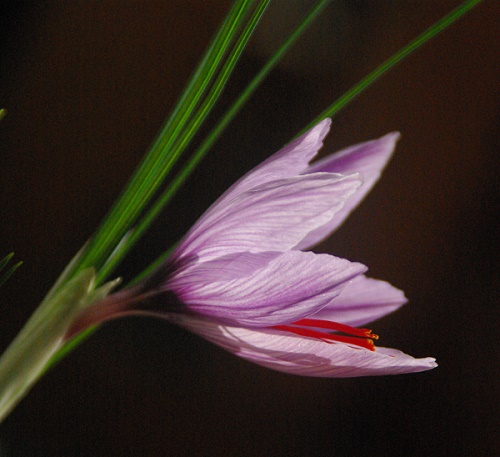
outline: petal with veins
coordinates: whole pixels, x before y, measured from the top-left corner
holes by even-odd
[[[271,329],[254,330],[245,328],[222,325],[207,320],[185,315],[170,314],[167,319],[179,325],[236,355],[259,365],[286,373],[305,376],[326,377],[354,377],[411,373],[429,370],[437,366],[434,358],[425,358],[417,359],[394,349],[378,347],[375,352],[341,343],[327,343],[312,338],[302,337]]]
[[[321,172],[347,174],[357,173],[361,175],[363,183],[350,197],[342,209],[336,213],[328,223],[314,230],[298,245],[295,249],[308,249],[327,237],[340,226],[349,215],[360,203],[378,180],[393,153],[396,143],[399,138],[399,133],[394,132],[378,139],[358,144],[342,150],[311,165],[305,173],[314,173]]]
[[[201,262],[237,252],[245,252],[285,251],[292,248],[303,239],[306,234],[330,221],[361,184],[358,174],[346,175],[326,173],[314,173],[262,184],[241,194],[226,205],[215,204],[195,226],[181,243],[175,255],[176,259],[196,256]]]
[[[349,282],[342,290],[340,294],[328,305],[313,316],[311,318],[343,323],[350,326],[357,327],[380,318],[394,311],[407,302],[404,293],[387,282],[370,278],[360,275]]]
[[[219,199],[216,204],[226,203],[234,197],[259,185],[273,181],[299,175],[306,171],[309,163],[321,148],[323,144],[323,140],[329,131],[331,123],[331,119],[325,119],[298,138],[294,140],[260,164],[247,173],[229,188]]]
[[[252,327],[264,327],[291,322],[314,313],[332,301],[340,292],[345,283],[366,270],[364,265],[347,261],[330,255],[296,251],[289,251],[269,261],[269,253],[261,253],[265,258],[266,266],[256,270],[250,275],[229,280],[213,281],[213,277],[205,278],[203,271],[210,268],[209,262],[200,264],[202,272],[198,274],[196,265],[172,277],[165,288],[172,290],[191,312],[211,317],[217,320]],[[249,257],[242,257],[239,261],[244,262],[249,261]],[[242,270],[245,266],[238,266],[236,270]],[[250,262],[255,263],[253,257]]]

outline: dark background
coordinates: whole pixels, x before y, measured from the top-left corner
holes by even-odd
[[[414,375],[337,380],[293,377],[254,366],[160,320],[134,318],[108,324],[40,381],[0,428],[0,456],[188,456],[192,455],[279,456],[483,456],[497,454],[497,334],[494,220],[497,160],[498,1],[486,1],[458,23],[402,63],[335,118],[323,153],[396,130],[403,132],[397,153],[375,191],[339,231],[317,249],[370,265],[370,275],[388,280],[406,291],[410,304],[374,325],[383,346],[396,347],[416,356],[435,356],[441,366],[433,371]],[[4,350],[72,256],[90,236],[150,144],[228,8],[230,1],[97,1],[3,2],[1,8],[0,104],[10,112],[0,125],[1,256],[13,249],[25,265],[0,292],[0,350]],[[456,1],[339,1],[334,2],[315,27],[261,88],[140,246],[130,256],[120,273],[129,278],[179,238],[228,185],[278,148],[349,87],[460,2]],[[282,0],[275,3],[223,98],[226,105],[252,76],[309,3]]]

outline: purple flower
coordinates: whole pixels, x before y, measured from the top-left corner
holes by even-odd
[[[321,147],[331,121],[326,119],[242,177],[212,205],[190,230],[166,264],[153,278],[138,287],[115,294],[90,309],[82,322],[94,322],[125,314],[145,312],[143,304],[147,296],[155,295],[155,313],[235,354],[257,364],[288,373],[311,376],[336,377],[395,374],[424,371],[436,367],[434,358],[416,359],[397,350],[374,346],[373,339],[377,338],[370,330],[354,328],[390,313],[406,302],[403,292],[386,282],[368,278],[363,274],[367,269],[364,265],[329,255],[306,251],[336,230],[374,185],[392,153],[399,135],[394,132],[379,139],[350,147],[313,164],[308,164]]]

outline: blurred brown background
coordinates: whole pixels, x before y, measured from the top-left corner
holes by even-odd
[[[483,456],[496,454],[498,401],[495,222],[497,152],[498,2],[489,0],[402,63],[335,118],[324,153],[395,130],[403,132],[396,155],[376,189],[339,232],[317,249],[368,264],[372,276],[383,278],[404,289],[411,301],[405,308],[373,325],[384,346],[396,347],[416,356],[436,356],[441,367],[418,375],[337,380],[292,377],[254,366],[158,319],[128,319],[108,324],[47,375],[0,427],[0,456],[222,456]],[[74,253],[91,234],[147,149],[229,6],[229,1],[103,1],[3,2],[1,8],[0,103],[9,113],[0,126],[1,256],[12,250],[26,263],[0,292],[0,351],[6,347]],[[318,113],[362,77],[456,5],[459,1],[375,1],[337,0],[254,97],[138,249],[129,257],[120,273],[129,278],[184,233],[209,204],[233,181],[281,146]],[[311,3],[276,0],[226,92],[222,106],[229,103]]]

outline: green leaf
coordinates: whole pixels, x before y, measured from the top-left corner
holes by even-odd
[[[256,27],[269,3],[270,0],[263,0],[254,11],[228,56],[225,63],[208,94],[191,120],[187,125],[184,133],[172,146],[173,156],[177,157],[184,152],[205,119],[212,109],[220,96],[252,34]],[[175,180],[160,197],[155,202],[152,207],[142,218],[130,233],[130,236],[121,244],[119,252],[115,255],[113,259],[108,261],[104,267],[99,270],[98,277],[98,281],[107,277],[116,265],[120,262],[123,257],[135,244],[150,226],[166,205],[173,195],[171,191],[175,185]],[[188,165],[192,170],[199,161],[195,155],[189,161]],[[193,161],[194,159],[194,164],[190,165]]]
[[[301,23],[252,80],[222,117],[214,129],[210,132],[185,165],[154,204],[147,214],[134,229],[135,242],[147,229],[155,218],[173,198],[198,165],[248,100],[255,91],[300,37],[332,0],[322,0],[314,7],[310,11]],[[165,260],[172,249],[171,247],[167,252],[163,253],[158,259],[136,278],[132,282],[134,283],[146,276]]]
[[[2,286],[23,263],[22,261],[19,261],[10,267],[7,271],[3,272],[2,271],[8,264],[14,255],[14,253],[12,252],[0,260],[0,286]]]
[[[297,136],[299,136],[317,124],[324,119],[335,115],[382,76],[405,58],[438,34],[443,31],[470,10],[483,0],[468,0],[452,11],[430,27],[419,36],[388,59],[349,90],[327,108],[304,128]]]
[[[189,121],[193,117],[211,85],[240,29],[245,23],[246,17],[255,2],[254,0],[236,0],[226,19],[212,42],[162,131],[122,194],[91,240],[87,250],[77,266],[77,270],[93,266],[99,271],[127,231],[131,229],[138,217],[160,186],[162,181],[180,156],[172,147],[178,139],[185,135],[185,127]]]

